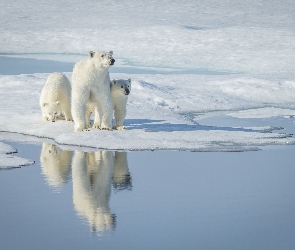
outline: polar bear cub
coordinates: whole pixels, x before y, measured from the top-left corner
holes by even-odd
[[[65,183],[66,183],[69,178],[71,170],[72,155],[72,151],[62,150],[55,145],[50,143],[43,142],[42,147],[40,158],[41,168],[43,173],[47,180],[49,185],[56,188],[60,187]]]
[[[111,93],[113,105],[115,121],[116,123],[114,128],[118,130],[123,130],[127,129],[123,124],[127,111],[127,103],[128,95],[130,94],[131,90],[131,79],[126,80],[120,79],[118,80],[113,80],[111,83]]]
[[[114,113],[115,122],[115,126],[112,128],[119,130],[125,130],[128,128],[122,125],[126,116],[127,110],[127,103],[128,95],[130,94],[131,90],[131,79],[126,80],[122,79],[117,79],[119,80],[112,80],[110,85],[110,89],[113,107]],[[90,127],[90,117],[91,115],[94,111],[94,107],[91,103],[87,103],[87,116],[86,118],[88,127]]]
[[[109,69],[115,62],[112,55],[112,51],[108,52],[100,51],[88,51],[88,57],[77,62],[74,67],[72,77],[72,113],[75,126],[75,131],[83,131],[87,130],[86,111],[87,102],[93,105],[95,114],[94,125],[95,128],[110,130],[112,129],[112,103],[110,91],[110,84]]]
[[[58,115],[62,115],[59,117],[68,121],[72,121],[71,108],[71,85],[68,79],[65,75],[61,73],[56,72],[49,75],[41,92],[40,97],[40,105],[42,113],[42,118],[47,121],[55,122]]]

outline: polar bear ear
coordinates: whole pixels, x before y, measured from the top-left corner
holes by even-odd
[[[60,101],[58,101],[57,100],[56,105],[59,105],[60,103]]]
[[[93,51],[89,51],[88,54],[89,57],[93,58],[95,54],[95,52]]]
[[[131,79],[130,78],[128,79],[129,83],[131,83]]]
[[[116,80],[113,80],[112,83],[115,84],[116,84]]]
[[[112,50],[108,52],[110,53],[108,54],[113,55],[113,51]]]

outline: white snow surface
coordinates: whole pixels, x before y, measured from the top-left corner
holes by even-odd
[[[265,103],[276,105],[276,115],[282,114],[292,116],[295,110],[286,109],[286,103],[292,103],[295,89],[289,81],[278,82],[253,79],[249,77],[229,76],[219,76],[217,80],[215,76],[185,75],[159,75],[137,75],[111,74],[115,78],[123,78],[132,77],[132,89],[128,102],[128,112],[125,123],[129,130],[123,131],[101,131],[96,129],[86,132],[74,132],[73,122],[59,120],[55,123],[42,120],[40,108],[38,103],[40,92],[48,74],[34,74],[32,75],[0,76],[0,102],[4,105],[0,106],[0,127],[2,132],[10,132],[35,136],[41,138],[52,139],[60,145],[79,146],[102,149],[121,150],[150,150],[161,149],[211,151],[236,151],[243,147],[274,144],[294,144],[295,139],[284,134],[274,133],[265,133],[265,127],[251,129],[245,128],[209,126],[196,124],[198,117],[190,118],[190,114],[194,113],[209,115],[209,111],[249,109],[242,111],[240,115],[246,113],[250,114],[257,110],[265,117],[273,117],[273,108],[265,108]],[[239,112],[228,111],[228,115],[238,116]],[[278,86],[283,86],[284,92],[276,90]],[[69,78],[71,73],[67,73]],[[259,107],[260,109],[250,109]]]
[[[294,60],[295,56],[295,8],[294,1],[262,0],[254,1],[232,0],[198,0],[176,1],[171,0],[155,1],[133,0],[119,1],[95,1],[91,0],[77,1],[55,0],[41,1],[25,0],[8,1],[0,1],[0,46],[2,54],[50,58],[55,60],[60,59],[72,62],[83,55],[89,50],[98,49],[114,51],[115,58],[120,60],[123,64],[134,66],[155,67],[174,69],[189,69],[195,71],[206,69],[218,71],[258,74],[263,73],[285,73],[295,72]]]
[[[9,154],[16,153],[17,151],[16,149],[9,145],[2,142],[0,142],[0,154]]]
[[[45,59],[73,63],[87,55],[88,50],[113,50],[116,62],[111,72],[111,78],[132,78],[132,90],[128,100],[126,123],[127,131],[101,131],[94,129],[88,132],[74,133],[73,123],[60,120],[54,123],[42,121],[38,102],[41,90],[49,74],[40,72],[32,74],[7,75],[3,71],[0,76],[0,131],[11,132],[53,140],[62,147],[80,146],[89,148],[119,150],[154,150],[161,149],[203,151],[234,151],[257,150],[260,145],[295,144],[294,137],[272,130],[272,117],[281,117],[289,121],[295,114],[295,6],[292,0],[283,1],[269,0],[250,1],[234,0],[220,1],[214,0],[200,1],[196,0],[178,1],[167,0],[146,2],[142,0],[112,1],[53,1],[17,1],[0,2],[0,56]],[[238,119],[253,118],[251,126],[244,127],[207,125],[205,120],[218,112],[223,111],[225,117],[234,117]],[[268,126],[259,126],[259,119],[268,119]],[[70,79],[72,72],[65,72]]]
[[[17,150],[11,146],[2,142],[0,142],[0,170],[2,169],[6,169],[24,166],[26,165],[30,165],[34,163],[33,161],[23,158],[15,156],[12,154],[17,152]]]

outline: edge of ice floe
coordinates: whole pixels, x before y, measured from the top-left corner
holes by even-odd
[[[13,154],[18,152],[17,149],[13,148],[12,146],[2,142],[0,142],[0,170],[6,169],[19,168],[23,166],[31,165],[35,163],[34,161],[24,158],[16,156],[13,155]]]

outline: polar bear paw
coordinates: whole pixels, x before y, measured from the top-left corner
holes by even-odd
[[[99,129],[100,129],[100,126],[93,124],[92,128]]]
[[[65,117],[65,120],[68,121],[72,121],[73,123],[73,118],[69,117]]]
[[[81,132],[87,132],[91,130],[87,128],[80,131]]]
[[[87,128],[75,128],[75,132],[86,132],[91,130]]]
[[[113,129],[120,130],[127,130],[127,127],[126,126],[122,126],[116,127],[114,125]]]
[[[105,130],[112,131],[112,128],[106,127],[102,127],[98,128],[101,130]]]
[[[112,129],[113,128],[105,127],[101,127],[97,125],[94,124],[92,127],[93,128],[101,130],[107,130],[111,131]]]

